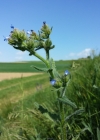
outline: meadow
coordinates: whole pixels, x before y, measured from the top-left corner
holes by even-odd
[[[29,62],[25,61],[27,62],[16,62],[8,63],[10,62],[6,63],[7,62],[3,63],[5,62],[0,62],[0,72],[37,72],[37,70],[32,67],[32,66],[36,65],[35,66],[39,67],[43,67],[44,66],[43,62],[39,61],[29,61],[31,62],[27,61]],[[62,70],[67,67],[69,67],[72,63],[70,61],[66,61],[60,60],[61,61],[56,61],[56,66],[58,70]],[[39,70],[38,72],[40,72]]]
[[[48,110],[54,115],[55,112],[57,112],[57,102],[56,100],[57,96],[50,85],[48,73],[44,73],[40,74],[41,73],[35,69],[31,66],[34,65],[39,67],[43,67],[45,65],[41,62],[37,61],[30,61],[32,62],[12,63],[0,63],[0,72],[5,72],[7,73],[12,72],[31,73],[29,72],[35,73],[39,73],[38,75],[32,75],[32,76],[16,78],[0,81],[0,140],[59,140],[59,134],[60,132],[58,127],[53,121],[45,112]],[[100,140],[100,100],[100,57],[98,55],[92,59],[88,59],[65,61],[61,60],[56,62],[56,66],[61,76],[66,69],[70,71],[72,77],[68,87],[67,88],[66,96],[72,101],[75,102],[79,109],[84,107],[84,112],[77,115],[75,114],[66,119],[67,129],[66,131],[68,140]],[[77,111],[76,110],[67,105],[66,114],[70,115],[73,111]],[[40,110],[36,109],[39,108]],[[41,106],[38,105],[41,104]],[[56,120],[56,115],[55,118]]]

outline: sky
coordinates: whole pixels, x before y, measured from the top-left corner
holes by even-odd
[[[55,60],[66,60],[82,58],[86,57],[90,55],[92,50],[95,50],[96,54],[100,52],[100,0],[21,0],[0,0],[0,54],[0,62],[5,62],[26,61],[30,61],[39,60],[33,56],[29,56],[29,54],[27,51],[23,52],[16,50],[5,41],[4,40],[4,35],[5,37],[9,36],[11,29],[10,27],[12,23],[12,25],[20,30],[25,30],[25,31],[33,29],[34,31],[38,32],[42,26],[44,20],[51,28],[53,25],[53,29],[50,37],[55,48],[50,51],[50,57],[54,59]],[[45,54],[44,50],[42,50],[38,52],[38,53],[45,58]]]

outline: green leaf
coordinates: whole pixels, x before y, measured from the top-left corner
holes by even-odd
[[[49,61],[49,68],[51,69],[55,68],[55,65],[53,60],[52,57]]]
[[[55,92],[64,90],[63,89],[63,87],[59,87],[61,88],[53,89],[55,88],[51,89],[51,91],[55,91]]]
[[[70,115],[66,117],[65,121],[66,121],[71,118],[71,117],[75,115],[79,115],[80,113],[84,112],[84,109],[81,109],[77,110],[73,113]]]
[[[93,136],[93,132],[91,131],[93,131],[90,123],[87,123],[83,122],[81,123],[85,126],[85,130],[86,128]]]
[[[47,68],[41,68],[34,66],[30,66],[33,67],[37,70],[41,71],[48,72],[49,69]]]
[[[36,102],[34,104],[37,109],[43,114],[46,116],[47,116],[48,119],[54,121],[60,120],[59,116],[54,112],[55,113],[50,112],[48,108],[44,107],[45,105],[44,106],[39,104]],[[35,112],[34,111],[34,113],[35,113]]]
[[[93,85],[93,88],[99,88],[95,85]]]
[[[63,98],[58,98],[58,100],[68,105],[69,105],[74,108],[77,108],[76,104],[70,100],[66,97],[61,97]]]
[[[97,139],[100,140],[100,131],[98,127],[97,128]]]
[[[49,66],[50,70],[53,70],[54,77],[58,79],[61,79],[61,77],[59,73],[57,72],[55,63],[52,58],[49,60]]]
[[[53,45],[49,48],[52,49],[56,46],[54,45]]]

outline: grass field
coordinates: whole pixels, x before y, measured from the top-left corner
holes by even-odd
[[[0,72],[24,72],[22,73],[27,72],[37,72],[37,70],[36,70],[32,67],[33,65],[39,67],[44,67],[44,64],[42,62],[38,61],[34,61],[30,62],[20,62],[22,63],[19,62],[15,63],[17,62],[13,63],[0,63]],[[62,70],[67,68],[68,67],[72,64],[72,61],[56,61],[56,66],[58,70]]]
[[[42,73],[41,75],[39,71],[39,74],[26,77],[22,76],[19,78],[15,78],[1,81],[0,84],[0,131],[1,137],[0,135],[0,140],[38,140],[34,137],[38,134],[42,135],[40,140],[42,140],[46,137],[52,137],[57,140],[56,135],[58,135],[59,131],[54,131],[57,130],[53,128],[52,121],[49,122],[45,116],[43,116],[38,112],[35,109],[34,103],[37,102],[43,106],[48,107],[51,111],[56,111],[56,106],[54,106],[56,102],[56,93],[51,91],[53,87],[50,85],[48,73]],[[71,72],[72,78],[67,90],[66,96],[77,104],[78,108],[84,107],[86,111],[82,114],[77,116],[72,117],[67,123],[68,129],[68,140],[74,139],[79,138],[79,140],[97,140],[97,128],[100,128],[100,71],[100,59],[98,56],[97,58],[86,60],[76,60],[75,63],[80,64],[76,67],[72,68],[72,61],[57,61],[56,64],[58,70],[62,75],[67,68]],[[16,75],[16,73],[28,73],[32,72],[33,74],[38,71],[29,66],[34,65],[42,68],[43,64],[35,61],[36,62],[16,63],[0,63],[0,73],[4,72],[8,73],[11,72]],[[18,131],[22,128],[27,132],[28,136],[23,135],[23,139],[21,136],[21,131]],[[72,113],[73,109],[67,106],[67,114]]]

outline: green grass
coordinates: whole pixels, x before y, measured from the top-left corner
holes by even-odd
[[[0,72],[36,72],[36,70],[30,66],[35,65],[42,67],[44,65],[40,62],[26,62],[24,63],[0,63]]]
[[[34,61],[32,62],[28,62],[22,63],[24,62],[20,63],[0,63],[0,72],[37,72],[37,70],[36,70],[32,67],[33,65],[42,68],[40,67],[44,67],[44,64],[42,62],[38,61]],[[66,68],[71,66],[72,62],[70,61],[56,61],[56,66],[58,70],[61,70],[66,69]]]
[[[37,102],[56,111],[55,100],[56,102],[56,93],[51,91],[52,87],[50,86],[48,74],[47,73],[42,75],[37,75],[28,77],[18,78],[10,80],[5,80],[1,82],[0,83],[0,104],[1,102],[0,109],[0,118],[1,128],[0,128],[3,132],[5,136],[2,136],[2,140],[4,139],[7,140],[6,136],[11,137],[8,139],[13,140],[17,140],[17,138],[15,138],[11,135],[18,135],[18,132],[20,128],[21,128],[25,129],[30,136],[32,135],[36,135],[40,133],[43,139],[46,136],[54,136],[53,132],[56,133],[55,130],[52,130],[53,126],[48,122],[46,118],[39,113],[37,117],[32,112],[35,108],[34,103]],[[75,137],[74,138],[79,136],[79,140],[97,140],[97,133],[96,131],[98,127],[100,130],[100,74],[100,57],[95,57],[94,59],[84,60],[78,60],[74,62],[80,64],[79,67],[73,68],[69,67],[72,63],[72,61],[58,61],[56,62],[58,70],[62,74],[67,68],[70,70],[72,77],[71,81],[67,89],[66,97],[67,96],[68,96],[70,100],[74,101],[77,104],[78,108],[84,107],[85,111],[84,113],[77,116],[76,115],[66,122],[68,127],[67,129],[68,139],[69,140],[73,137]],[[67,106],[67,114],[73,113],[73,109]],[[42,67],[42,65],[38,65],[36,61],[35,65]],[[33,62],[29,62],[30,65]],[[96,87],[98,88],[94,88],[94,84]],[[56,137],[55,140],[59,140]],[[18,101],[14,103],[13,101]]]
[[[43,74],[41,75],[37,75],[28,77],[18,78],[10,80],[5,80],[1,82],[0,83],[1,83],[0,86],[0,100],[1,104],[0,107],[1,109],[4,105],[5,104],[9,103],[11,101],[13,102],[21,99],[22,97],[21,98],[22,94],[22,89],[23,87],[23,91],[25,95],[26,96],[35,92],[41,89],[39,88],[43,88],[42,89],[46,87],[44,86],[49,84],[47,77],[47,74]]]
[[[20,84],[21,82],[21,78],[14,78],[10,80],[6,80],[0,81],[0,89],[6,88],[12,86],[16,84]],[[42,78],[42,79],[48,74],[42,74],[40,75],[35,75],[26,77],[22,77],[22,78],[24,82],[31,81],[34,79],[37,79],[38,80]]]

